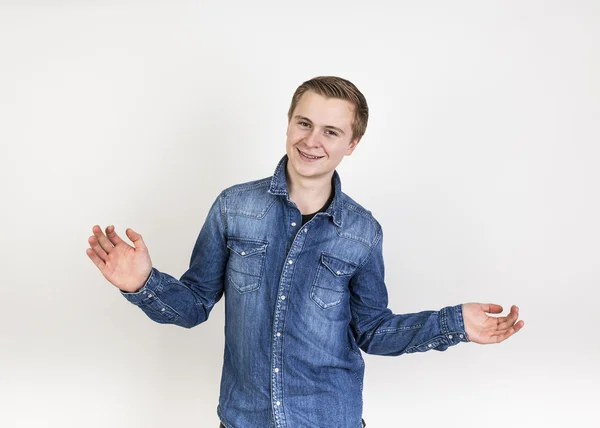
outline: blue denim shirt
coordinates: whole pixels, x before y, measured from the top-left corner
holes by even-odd
[[[339,176],[335,171],[332,180],[335,196],[328,208],[302,226],[300,210],[289,198],[285,172],[287,159],[284,155],[272,177],[233,186],[223,191],[213,203],[193,249],[189,268],[179,280],[154,268],[144,287],[134,293],[121,292],[126,299],[138,306],[154,321],[191,328],[205,321],[216,303],[225,294],[225,345],[218,413],[223,424],[229,428],[361,427],[364,363],[360,352],[389,356],[433,350],[444,351],[450,346],[468,341],[463,322],[461,305],[411,314],[394,314],[388,307],[382,251],[382,228],[371,213],[342,192]]]

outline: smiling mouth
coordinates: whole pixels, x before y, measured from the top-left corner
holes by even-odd
[[[311,160],[315,160],[325,157],[323,156],[311,156],[303,152],[298,149],[297,149],[300,154],[304,157]]]

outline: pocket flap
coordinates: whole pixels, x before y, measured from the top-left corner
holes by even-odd
[[[243,257],[249,256],[258,253],[265,252],[268,244],[266,241],[254,240],[242,238],[229,238],[227,241],[227,247],[239,255]]]
[[[353,274],[357,267],[358,266],[352,263],[332,256],[327,254],[322,254],[321,259],[322,264],[326,266],[334,275],[339,276],[348,276]]]

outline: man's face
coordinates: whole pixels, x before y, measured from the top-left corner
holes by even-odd
[[[353,106],[350,102],[340,99],[323,97],[311,91],[306,91],[296,106],[287,129],[286,151],[288,156],[288,172],[294,177],[317,178],[330,176],[345,156],[350,155],[354,150],[361,138],[352,139],[352,122],[354,118]]]

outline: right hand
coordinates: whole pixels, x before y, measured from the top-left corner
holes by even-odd
[[[88,241],[91,247],[86,250],[87,255],[94,263],[109,282],[124,292],[135,292],[142,288],[149,277],[152,269],[152,263],[146,246],[141,235],[128,228],[125,232],[135,247],[130,246],[117,235],[113,226],[107,226],[105,236],[100,226],[96,225],[92,229],[94,235],[89,237]]]

